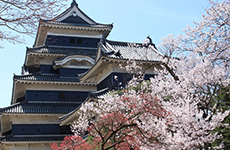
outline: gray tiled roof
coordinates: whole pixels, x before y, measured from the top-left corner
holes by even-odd
[[[79,24],[75,23],[77,24],[74,23],[60,22],[55,21],[43,20],[43,22],[51,24],[62,25],[78,26],[87,27],[89,27],[102,28],[107,27],[111,28],[114,26],[111,24],[102,24],[98,23],[92,24]]]
[[[27,48],[27,53],[30,52],[38,53],[51,54],[73,54],[86,55],[91,57],[95,59],[97,52],[97,48],[78,47],[62,46],[52,46],[48,45],[50,46],[45,46],[33,48]]]
[[[13,105],[3,108],[0,109],[0,112],[5,113],[12,113],[23,114],[27,113],[40,114],[65,114],[70,112],[80,105],[82,102],[61,102],[43,101],[22,101],[24,102],[17,103]]]
[[[25,141],[63,141],[64,139],[64,137],[71,135],[69,134],[59,134],[57,135],[9,135],[1,139],[1,141],[12,141],[10,142],[18,141],[22,141],[20,142]]]
[[[27,80],[32,81],[54,81],[59,82],[57,81],[62,82],[79,82],[79,79],[76,77],[61,77],[57,74],[47,74],[37,73],[33,73],[35,74],[21,75],[14,75],[14,80],[25,80],[29,81]]]
[[[102,49],[102,53],[103,53],[109,57],[115,58],[126,59],[130,59],[148,61],[161,61],[161,58],[162,54],[157,51],[154,47],[153,45],[145,45],[136,43],[134,44],[125,42],[121,42],[109,41],[107,40],[101,45]]]

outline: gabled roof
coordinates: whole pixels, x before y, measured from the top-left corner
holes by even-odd
[[[112,27],[112,24],[104,24],[98,23],[96,22],[84,13],[78,6],[78,5],[75,0],[73,0],[70,7],[67,9],[62,13],[51,20],[43,20],[44,22],[51,23],[51,22],[56,23],[60,23],[72,25],[77,25],[86,26],[95,25],[103,27]]]
[[[50,28],[56,28],[60,29],[60,28],[64,29],[77,30],[83,30],[87,32],[90,31],[95,31],[99,32],[106,37],[108,36],[113,27],[113,24],[104,24],[95,22],[95,21],[88,16],[79,8],[77,3],[73,0],[71,6],[62,13],[56,17],[50,20],[45,20],[41,19],[39,23],[39,26],[34,45],[34,47],[44,45],[47,33]],[[47,29],[43,28],[45,27],[49,27]]]
[[[83,74],[80,75],[79,78],[82,82],[90,81],[95,77],[101,72],[102,72],[105,67],[110,63],[114,62],[115,63],[127,63],[128,60],[134,60],[143,64],[143,63],[152,65],[156,64],[161,64],[161,60],[163,56],[164,55],[157,51],[154,44],[150,43],[144,45],[136,43],[135,44],[124,42],[120,42],[104,40],[105,41],[100,41],[96,60],[97,60],[93,66],[88,71]],[[94,82],[93,79],[92,82]]]
[[[53,19],[52,20],[52,21],[63,22],[68,23],[69,20],[67,19],[70,17],[76,17],[76,21],[80,20],[81,22],[82,20],[82,23],[92,24],[96,24],[96,22],[89,17],[82,11],[78,8],[78,5],[75,0],[73,0],[70,7],[62,13]],[[73,19],[72,21],[74,21]]]
[[[70,112],[80,105],[83,102],[67,102],[59,101],[61,102],[53,101],[23,101],[4,108],[1,108],[0,111],[1,113],[16,114],[65,114]]]

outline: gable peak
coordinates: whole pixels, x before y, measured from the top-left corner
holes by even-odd
[[[76,1],[74,0],[73,0],[71,4],[72,7],[75,6],[77,7],[78,5]]]

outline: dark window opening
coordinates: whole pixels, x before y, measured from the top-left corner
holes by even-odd
[[[72,134],[72,132],[70,126],[61,126],[60,129],[61,133],[64,134]]]
[[[40,129],[38,129],[38,132],[40,132]]]
[[[65,43],[65,40],[63,40],[63,43]]]
[[[59,98],[65,98],[65,93],[63,92],[59,92]]]
[[[75,44],[75,39],[73,38],[71,38],[69,42],[71,43],[69,44]]]
[[[79,98],[79,95],[77,95],[77,98]]]
[[[77,39],[77,44],[82,44],[82,39]]]
[[[36,96],[37,97],[38,97],[37,93]]]

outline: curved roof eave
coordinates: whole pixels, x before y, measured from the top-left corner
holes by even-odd
[[[75,29],[82,30],[80,29],[85,30],[83,29],[87,30],[85,29],[90,30],[100,30],[104,29],[106,32],[106,30],[111,31],[113,27],[113,24],[91,24],[93,25],[89,24],[90,25],[84,24],[68,23],[59,22],[55,21],[50,21],[44,20],[41,22],[44,26],[51,27],[62,28],[71,29]]]
[[[41,28],[40,30],[41,26],[42,19],[40,19],[39,22],[38,28],[35,39],[33,46],[34,48],[36,46],[39,38],[37,37],[41,34],[40,33]]]
[[[84,81],[85,79],[86,81],[88,76],[89,77],[94,71],[95,70],[96,70],[101,66],[103,62],[116,62],[120,63],[122,62],[126,62],[131,59],[121,58],[123,59],[119,58],[113,58],[104,56],[100,56],[100,57],[96,63],[95,61],[95,64],[85,73],[81,75],[83,76],[79,76],[79,80]],[[137,59],[134,61],[148,63],[160,64],[163,62],[159,61],[149,60],[143,60]],[[85,82],[81,82],[83,83]]]
[[[21,83],[28,84],[26,83],[42,84],[50,84],[67,85],[96,85],[93,83],[84,83],[79,81],[78,77],[72,77],[66,78],[68,77],[63,78],[58,76],[59,75],[46,74],[42,74],[38,72],[38,73],[23,75],[14,75],[14,83]]]

